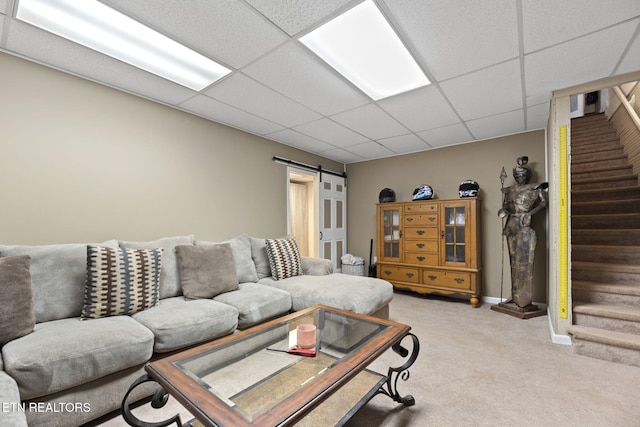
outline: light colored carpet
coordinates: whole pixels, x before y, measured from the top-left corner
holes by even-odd
[[[395,293],[390,312],[391,319],[411,326],[421,345],[420,354],[406,382],[399,380],[399,393],[415,396],[416,406],[402,407],[383,395],[377,395],[348,422],[349,427],[462,426],[541,426],[586,427],[593,426],[640,427],[640,368],[616,364],[573,354],[570,347],[551,343],[547,316],[524,320],[490,310],[489,303],[472,310],[468,302],[448,298],[426,297],[411,293]],[[148,404],[135,411],[141,419],[148,421],[165,419],[179,411],[184,423],[192,417],[172,399],[162,410],[152,409]],[[404,361],[390,350],[372,364],[373,369],[386,373],[388,365],[399,366]],[[118,417],[103,423],[100,427],[117,427],[127,425]]]

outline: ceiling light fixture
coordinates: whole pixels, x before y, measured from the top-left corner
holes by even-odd
[[[300,41],[326,62],[372,98],[378,100],[427,85],[429,81],[381,12],[372,0],[367,0],[302,37]]]
[[[201,90],[231,72],[229,69],[103,4],[94,0],[20,0],[17,9],[16,18],[52,33],[174,82],[197,91]]]

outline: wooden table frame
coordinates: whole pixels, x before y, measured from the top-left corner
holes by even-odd
[[[419,352],[419,342],[416,336],[410,333],[410,326],[399,323],[325,306],[318,305],[265,323],[226,337],[200,345],[149,363],[145,367],[147,374],[141,377],[132,384],[122,402],[122,416],[129,425],[140,427],[162,427],[174,424],[181,426],[179,414],[165,421],[150,423],[139,420],[131,412],[127,399],[130,393],[142,383],[153,381],[160,385],[152,400],[152,407],[157,408],[164,406],[170,394],[205,426],[261,427],[284,426],[290,425],[298,421],[307,413],[336,391],[391,347],[394,351],[407,360],[402,366],[389,369],[384,385],[375,394],[383,394],[402,404],[409,406],[415,403],[413,396],[401,396],[397,390],[398,379],[407,380],[409,376],[408,369],[415,361]],[[272,326],[310,314],[321,309],[351,318],[372,321],[382,325],[390,326],[353,353],[342,359],[337,365],[306,385],[299,393],[278,403],[270,410],[250,422],[239,413],[233,410],[222,400],[204,388],[197,382],[173,364],[177,361],[216,349]],[[407,336],[412,340],[412,354],[401,344]]]

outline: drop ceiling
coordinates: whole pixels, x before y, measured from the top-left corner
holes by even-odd
[[[552,91],[640,70],[640,0],[482,0],[375,0],[377,4],[433,84],[375,102],[303,46],[298,38],[362,1],[341,0],[106,0],[102,2],[232,69],[233,74],[198,92],[168,81],[38,29],[13,18],[17,0],[0,0],[0,50],[223,124],[346,164],[482,140],[546,127]]]

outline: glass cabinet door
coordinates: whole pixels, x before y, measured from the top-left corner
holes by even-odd
[[[467,258],[467,215],[466,204],[445,206],[444,211],[443,229],[440,234],[443,240],[443,263],[446,265],[462,265],[466,264]]]
[[[382,208],[382,213],[381,217],[382,223],[382,235],[380,236],[382,240],[380,243],[382,245],[381,258],[388,261],[399,261],[400,257],[401,243],[400,245],[401,231],[401,212],[400,208]]]

